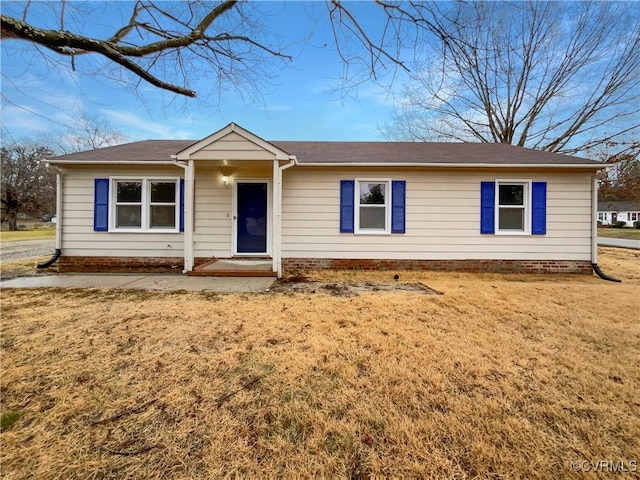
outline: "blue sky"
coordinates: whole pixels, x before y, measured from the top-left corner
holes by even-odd
[[[332,35],[323,3],[293,2],[284,3],[261,4],[274,13],[268,17],[268,31],[277,32],[283,45],[291,45],[284,51],[295,58],[287,68],[271,71],[275,76],[271,84],[262,89],[258,99],[230,92],[206,102],[202,99],[186,99],[142,83],[136,93],[115,81],[99,76],[83,76],[71,71],[68,58],[61,61],[63,66],[48,64],[40,53],[24,42],[17,53],[13,47],[18,43],[9,39],[2,42],[2,95],[11,101],[2,101],[2,137],[14,140],[37,136],[43,131],[62,128],[72,122],[80,109],[98,114],[133,140],[156,138],[199,139],[233,121],[266,139],[279,140],[382,140],[378,127],[391,119],[393,98],[389,91],[371,82],[362,85],[345,97],[340,90],[343,65],[334,49]],[[129,14],[131,3],[112,3],[96,15],[100,20],[82,27],[96,37],[105,37],[122,23],[120,17]],[[374,29],[380,24],[376,8],[366,4],[351,4],[360,14],[368,26]],[[2,13],[21,16],[23,4],[2,2]],[[401,72],[394,85],[398,91],[404,78]],[[35,2],[30,8],[30,15],[43,6]],[[42,19],[47,15],[42,13],[33,18]],[[202,84],[195,89],[201,91]]]

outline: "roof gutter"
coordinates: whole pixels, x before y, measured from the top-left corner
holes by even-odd
[[[291,161],[280,167],[281,170],[285,170],[291,167],[299,165],[299,163],[296,156],[294,155],[289,155],[289,160]]]
[[[397,162],[300,162],[295,155],[289,155],[288,159],[294,162],[292,165],[287,164],[287,169],[290,166],[313,167],[406,167],[439,168],[538,168],[571,169],[591,169],[598,170],[612,167],[614,165],[608,164],[503,164],[481,163],[448,163],[444,162],[434,163]],[[167,165],[182,166],[187,164],[177,159],[177,155],[171,155],[172,160],[61,160],[57,161],[53,159],[45,161],[49,164],[72,165]]]
[[[94,165],[98,164],[103,165],[177,165],[175,161],[170,160],[164,161],[151,160],[143,161],[120,161],[98,160],[58,160],[60,161],[52,160],[46,160],[46,163],[54,165],[56,164],[67,165]]]
[[[426,163],[404,162],[381,162],[377,163],[363,162],[331,162],[301,163],[297,162],[296,165],[303,167],[399,167],[420,167],[443,168],[542,168],[593,169],[597,170],[610,167],[610,165],[578,164],[499,164],[477,163]]]

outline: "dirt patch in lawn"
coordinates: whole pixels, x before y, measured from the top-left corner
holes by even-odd
[[[40,257],[33,257],[17,260],[0,260],[0,280],[6,280],[18,277],[38,275],[37,264],[49,259],[51,256],[42,256]],[[47,270],[50,272],[57,272],[57,264]]]
[[[605,250],[600,262],[609,274],[623,278],[621,285],[590,276],[400,273],[400,282],[423,284],[445,295],[426,295],[421,290],[360,291],[348,298],[323,290],[261,294],[226,294],[85,289],[8,289],[2,291],[2,333],[0,337],[2,478],[122,478],[319,477],[506,478],[515,479],[590,478],[588,473],[572,470],[572,465],[595,465],[597,461],[631,462],[640,452],[640,300],[636,258]],[[393,272],[319,272],[309,276],[315,283],[395,284]],[[598,471],[598,478],[621,478],[619,472]]]
[[[640,250],[627,249],[611,247],[599,247],[599,256],[598,263],[605,273],[623,280],[640,280]]]
[[[313,281],[303,277],[295,277],[292,279],[286,279],[275,284],[270,291],[273,293],[327,293],[334,296],[345,297],[352,297],[364,292],[388,292],[397,291],[412,292],[430,295],[441,295],[442,293],[431,288],[421,283],[399,283],[345,282],[344,281],[334,282],[329,282]]]

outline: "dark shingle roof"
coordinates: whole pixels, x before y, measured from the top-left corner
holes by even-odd
[[[605,202],[598,202],[598,211],[607,212],[625,212],[632,211],[630,212],[640,211],[640,203],[631,201],[609,201]]]
[[[131,161],[171,161],[171,155],[192,145],[196,141],[190,140],[145,140],[135,142],[92,150],[53,157],[49,160],[54,163],[57,161],[86,161],[86,163],[108,161],[120,161],[124,162]]]
[[[404,164],[427,165],[433,164],[470,165],[580,165],[599,167],[602,163],[581,158],[534,150],[505,144],[485,143],[436,143],[414,142],[331,142],[309,141],[272,141],[271,144],[291,155],[295,155],[299,164]],[[95,162],[162,161],[171,161],[171,156],[197,142],[193,140],[147,140],[50,158],[51,163],[70,161]]]
[[[291,154],[295,155],[301,164],[310,163],[318,164],[329,163],[397,163],[436,164],[440,163],[455,164],[597,164],[600,163],[580,158],[523,148],[505,144],[485,143],[389,142],[305,142],[272,141],[272,144]]]

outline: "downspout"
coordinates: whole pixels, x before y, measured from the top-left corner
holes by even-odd
[[[277,278],[282,278],[282,235],[281,228],[282,206],[282,185],[283,171],[297,164],[297,158],[293,155],[289,155],[290,161],[286,164],[281,166],[277,164],[274,164],[274,174],[275,178],[274,193],[275,224],[274,227],[275,232],[274,239],[274,250],[273,248],[275,268],[277,274]]]
[[[191,215],[192,209],[193,169],[193,161],[189,160],[186,164],[181,161],[175,160],[173,164],[184,169],[184,230],[183,245],[184,267],[181,273],[185,274],[193,269],[193,247],[192,242],[193,238],[192,234],[193,228],[193,224]]]
[[[63,171],[55,166],[49,165],[56,173],[56,226],[55,249],[54,253],[51,258],[46,261],[37,264],[37,269],[44,269],[49,267],[55,263],[60,258],[61,254],[62,238],[61,240],[62,230],[63,213],[62,204]]]
[[[591,249],[591,262],[593,270],[599,277],[605,280],[620,283],[621,280],[610,276],[601,271],[597,263],[598,256],[597,233],[597,206],[598,194],[597,181],[595,173],[592,178],[591,215],[592,231],[591,238],[592,242]]]

